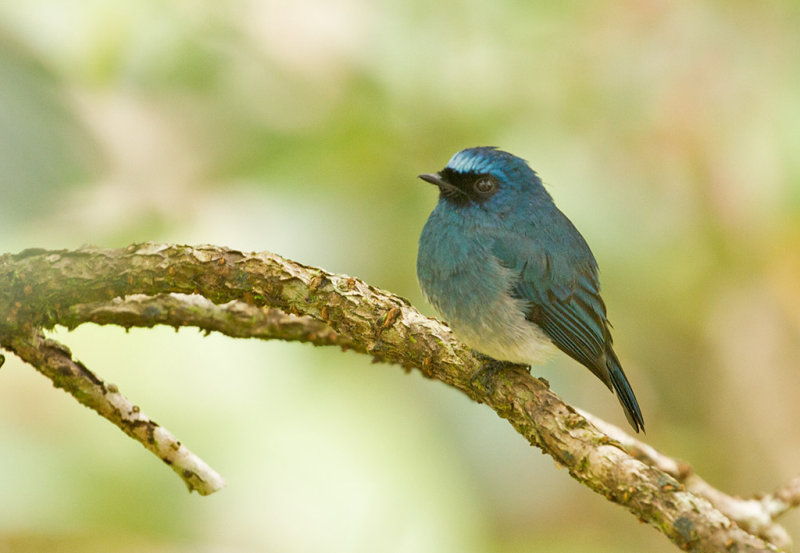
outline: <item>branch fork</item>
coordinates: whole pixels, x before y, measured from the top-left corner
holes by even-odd
[[[124,326],[191,326],[235,337],[307,342],[353,350],[372,357],[375,362],[392,363],[441,381],[494,410],[531,443],[553,457],[574,479],[626,508],[643,521],[657,528],[681,549],[700,552],[780,551],[790,546],[790,537],[774,519],[800,503],[800,476],[761,498],[743,499],[730,496],[710,486],[686,465],[666,456],[614,426],[566,404],[523,368],[514,366],[494,376],[491,386],[474,385],[471,378],[480,363],[444,324],[422,315],[403,298],[373,287],[358,279],[309,267],[268,252],[250,254],[215,246],[189,246],[147,243],[114,250],[87,247],[70,251],[29,250],[0,256],[0,346],[20,357],[79,401],[113,423],[169,465],[191,489],[205,495],[223,488],[225,480],[164,428],[145,415],[139,407],[76,360],[65,346],[45,337],[44,331],[58,324],[71,328],[90,322]]]

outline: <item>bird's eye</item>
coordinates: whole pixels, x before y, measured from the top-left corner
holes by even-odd
[[[474,190],[478,193],[482,195],[487,195],[493,193],[497,187],[497,183],[495,179],[489,176],[484,176],[475,181],[474,186]]]

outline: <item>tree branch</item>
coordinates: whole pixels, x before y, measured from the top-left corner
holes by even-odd
[[[758,498],[742,498],[729,495],[715,488],[695,473],[690,465],[667,456],[627,433],[618,427],[578,408],[577,411],[601,431],[619,442],[624,449],[633,457],[670,475],[683,485],[687,491],[706,499],[741,528],[781,548],[790,548],[792,541],[785,529],[774,521],[789,509],[800,504],[800,477],[794,478],[771,494]]]
[[[336,345],[346,349],[354,346],[353,342],[336,333],[326,324],[307,316],[297,316],[272,308],[255,306],[234,300],[219,306],[202,296],[174,293],[151,296],[138,294],[114,299],[109,302],[98,302],[74,305],[69,307],[60,323],[70,329],[88,322],[104,325],[112,324],[126,327],[152,327],[159,324],[177,327],[196,327],[209,333],[216,331],[231,337],[245,338],[274,339],[289,341],[309,342],[319,346]]]
[[[225,486],[224,479],[198,457],[179,442],[171,433],[149,418],[140,409],[121,394],[115,385],[107,385],[80,362],[73,360],[70,350],[65,346],[51,339],[46,339],[40,331],[32,331],[27,335],[19,334],[13,335],[3,345],[22,359],[32,365],[52,381],[55,387],[64,389],[84,405],[92,409],[118,427],[128,435],[138,441],[167,464],[183,479],[190,491],[197,491],[202,495],[209,495]]]
[[[16,352],[22,337],[59,323],[72,327],[88,321],[126,326],[190,325],[235,336],[308,341],[322,345],[338,345],[372,356],[374,360],[420,370],[424,376],[442,381],[492,408],[531,443],[550,455],[578,481],[631,511],[637,517],[657,528],[682,549],[701,552],[738,551],[777,551],[776,546],[742,529],[721,511],[714,494],[704,494],[649,457],[634,454],[624,433],[608,436],[552,393],[544,382],[532,377],[523,366],[498,373],[488,390],[470,379],[479,364],[466,347],[456,340],[447,326],[420,314],[405,299],[376,289],[357,279],[298,264],[270,253],[247,254],[219,247],[144,244],[117,251],[86,248],[74,251],[29,250],[0,258],[0,345]],[[767,513],[778,513],[797,504],[797,484],[774,493]],[[139,293],[149,297],[129,297]]]

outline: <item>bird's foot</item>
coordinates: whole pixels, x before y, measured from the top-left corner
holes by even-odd
[[[490,394],[494,394],[495,389],[494,384],[494,379],[497,374],[508,367],[518,366],[514,363],[505,361],[500,361],[477,352],[473,352],[474,356],[481,361],[481,366],[470,376],[470,384],[472,388],[477,388],[480,386]]]

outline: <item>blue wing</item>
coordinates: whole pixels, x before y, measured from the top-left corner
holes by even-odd
[[[596,262],[588,246],[580,234],[564,215],[556,209],[551,216],[561,220],[553,221],[540,221],[539,225],[524,229],[519,229],[495,240],[492,253],[507,267],[518,272],[519,279],[511,291],[512,295],[529,302],[528,320],[538,325],[559,349],[588,368],[611,389],[615,391],[630,423],[636,431],[645,427],[638,403],[612,347],[612,339],[605,305],[601,297]],[[529,230],[528,239],[520,239],[520,230]],[[555,228],[561,230],[557,235],[551,231]]]

